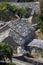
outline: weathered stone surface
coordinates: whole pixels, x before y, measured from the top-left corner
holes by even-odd
[[[25,43],[25,39],[24,39],[20,36],[18,35],[20,34],[15,33],[17,32],[11,31],[9,35],[11,37],[12,37],[15,42],[19,44],[17,45],[23,45]]]
[[[33,27],[29,24],[27,24],[29,23],[24,20],[19,20],[16,22],[10,22],[9,25],[6,26],[0,30],[0,35],[1,33],[0,37],[1,41],[0,42],[2,42],[6,37],[11,36],[9,37],[13,38],[14,41],[20,45],[23,45],[24,44],[29,40],[34,37],[34,31],[35,31],[34,27]],[[6,33],[6,31],[7,31],[7,32]],[[4,35],[4,33],[5,33],[5,34]]]
[[[13,37],[13,38],[16,43],[23,44],[33,37],[34,37],[34,29],[35,31],[34,27],[33,27],[29,24],[27,24],[29,23],[23,20],[20,20],[16,22],[13,22],[10,24],[9,25],[12,30],[9,35],[12,37]]]
[[[28,46],[33,47],[34,47],[38,48],[43,49],[43,40],[37,39],[33,39],[33,41],[28,44]]]

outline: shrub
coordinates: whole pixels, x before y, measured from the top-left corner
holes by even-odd
[[[30,16],[31,10],[30,8],[19,8],[17,12],[17,15],[22,18],[28,18]]]
[[[42,59],[43,57],[43,52],[40,52]]]
[[[40,28],[40,30],[43,34],[43,14],[41,13],[38,17],[37,19],[38,23],[38,28]]]
[[[39,18],[42,22],[43,20],[43,14],[42,12],[39,16]]]
[[[10,4],[6,3],[0,3],[0,20],[9,21],[11,18],[10,13],[11,15],[12,10],[12,6]]]
[[[20,8],[14,5],[12,7],[10,4],[6,3],[0,3],[0,20],[4,21],[8,21],[12,19],[12,17],[13,19],[16,14],[20,16],[21,18],[24,17],[28,18],[31,12],[31,9],[29,8]]]
[[[43,13],[43,5],[41,3],[40,10],[41,8],[41,13]]]
[[[41,6],[40,10],[41,8],[41,13],[37,16],[37,20],[38,26],[39,27],[41,32],[43,33],[43,6]]]
[[[0,43],[0,60],[5,60],[5,58],[10,58],[8,59],[12,61],[13,49],[11,46],[5,43]]]
[[[12,63],[7,64],[10,65],[17,65],[13,63]]]

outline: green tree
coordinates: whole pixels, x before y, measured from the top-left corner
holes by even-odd
[[[43,33],[43,6],[41,6],[40,10],[41,8],[41,12],[37,17],[38,27],[39,27],[42,33]]]
[[[24,7],[21,8],[14,5],[12,6],[8,3],[4,3],[6,2],[2,3],[4,2],[0,3],[0,20],[4,21],[8,21],[13,19],[14,18],[16,14],[20,17],[23,18],[28,18],[30,14],[32,9],[30,8],[22,8]]]
[[[30,15],[32,9],[28,8],[22,8],[24,7],[20,8],[19,8],[17,12],[18,16],[22,18],[28,18]]]
[[[0,43],[0,60],[5,60],[5,57],[7,59],[8,57],[11,62],[12,60],[13,52],[13,48],[9,45],[5,43]]]
[[[8,21],[12,19],[11,18],[12,13],[11,15],[12,11],[12,6],[6,2],[7,3],[0,3],[0,20]]]

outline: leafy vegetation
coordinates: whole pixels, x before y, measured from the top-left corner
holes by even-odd
[[[41,8],[41,13],[43,13],[43,5],[41,3],[40,10]]]
[[[12,63],[7,64],[10,65],[17,65],[13,63]]]
[[[0,20],[8,21],[7,20],[9,21],[11,18],[12,13],[13,15],[12,10],[12,6],[10,4],[6,3],[0,3]]]
[[[31,10],[30,8],[25,8],[21,7],[23,8],[19,8],[17,12],[18,16],[22,18],[28,18],[30,16]]]
[[[29,8],[21,8],[14,6],[16,5],[11,6],[10,4],[6,3],[0,3],[0,20],[7,21],[12,20],[14,18],[16,14],[21,17],[27,17],[25,18],[29,17],[30,13],[31,13],[31,9]]]
[[[41,13],[37,16],[36,20],[37,18],[38,28],[40,28],[40,30],[43,34],[43,5],[41,8]]]
[[[5,43],[0,43],[0,60],[5,60],[5,57],[7,60],[7,58],[11,61],[12,61],[13,49],[11,46]]]
[[[43,52],[40,53],[42,58],[43,58]]]

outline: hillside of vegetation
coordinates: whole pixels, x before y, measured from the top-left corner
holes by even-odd
[[[39,15],[37,17],[36,15],[36,19],[38,26],[38,30],[35,32],[38,39],[43,39],[43,5],[41,5],[40,7],[40,11],[41,10]]]
[[[20,8],[15,6],[16,5],[11,6],[10,4],[6,3],[0,3],[0,20],[3,21],[8,21],[14,19],[17,14],[20,18],[28,18],[30,15],[32,9],[28,8],[29,7],[23,8],[24,7]]]

